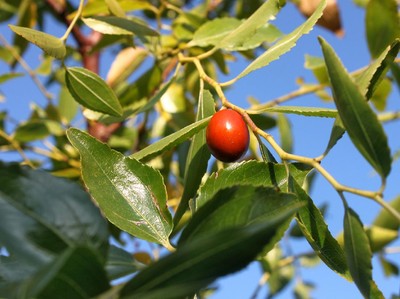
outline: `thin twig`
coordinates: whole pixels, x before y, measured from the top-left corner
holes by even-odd
[[[40,91],[50,103],[51,103],[53,99],[53,95],[49,92],[47,90],[40,80],[39,79],[34,71],[22,57],[8,42],[1,33],[0,35],[0,43],[2,43],[5,47],[18,62],[31,78],[32,80],[36,85]]]

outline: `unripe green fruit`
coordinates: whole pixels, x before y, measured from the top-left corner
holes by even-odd
[[[208,125],[206,133],[206,140],[209,148],[214,157],[223,162],[234,162],[243,156],[247,151],[249,144],[249,133],[247,125],[239,113],[230,109],[224,109],[226,110],[221,110],[214,114]]]

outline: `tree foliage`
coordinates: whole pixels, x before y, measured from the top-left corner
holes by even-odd
[[[301,38],[316,26],[323,26],[339,36],[343,34],[338,7],[335,1],[232,0],[222,1],[158,0],[125,1],[121,0],[62,1],[52,0],[0,0],[0,21],[13,38],[9,41],[0,33],[0,58],[9,70],[0,75],[0,83],[10,83],[27,74],[37,86],[46,104],[32,104],[29,118],[15,122],[6,110],[0,112],[0,151],[17,153],[19,157],[0,161],[0,298],[206,298],[214,281],[222,276],[239,271],[252,262],[260,263],[270,297],[276,295],[293,281],[295,298],[310,298],[311,284],[293,277],[300,258],[316,258],[337,274],[352,282],[364,298],[384,298],[373,276],[372,257],[378,254],[386,275],[399,275],[398,265],[386,259],[386,247],[398,238],[400,211],[398,198],[389,203],[382,199],[396,156],[390,147],[384,124],[399,117],[399,111],[386,111],[386,99],[393,85],[400,87],[399,49],[400,27],[396,0],[353,1],[366,10],[365,38],[373,60],[363,68],[350,73],[324,37],[319,38],[321,57],[306,56],[305,67],[315,75],[315,83],[300,82],[300,88],[288,96],[265,102],[250,101],[250,107],[238,107],[226,95],[226,90],[244,77],[286,56]],[[251,131],[250,149],[240,162],[225,164],[212,158],[206,144],[205,129],[212,115],[221,108],[233,109],[240,113]],[[375,192],[341,184],[324,166],[324,159],[347,132],[356,149],[377,174],[381,187]],[[288,118],[289,114],[335,119],[325,151],[317,158],[292,154],[293,138]],[[334,237],[325,221],[323,209],[316,205],[308,189],[316,172],[336,190],[344,208],[342,236]],[[382,208],[374,222],[367,227],[345,198],[348,193],[377,202]],[[283,33],[273,22],[287,6],[295,4],[306,19],[289,33]],[[291,256],[281,241],[285,238],[305,238],[311,251],[303,256]],[[305,94],[314,94],[332,106],[310,107],[283,105],[288,101]],[[39,47],[42,64],[33,71],[25,60],[28,47]],[[132,244],[147,242],[156,248],[155,252],[129,251],[125,243]],[[243,57],[248,64],[238,73],[229,73],[232,58]],[[99,71],[104,53],[115,55],[104,79]],[[277,127],[282,137],[278,143],[266,130]],[[49,34],[54,23],[64,29],[61,37]],[[220,74],[230,75],[230,81],[220,82]]]

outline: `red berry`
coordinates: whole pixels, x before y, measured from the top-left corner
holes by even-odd
[[[226,110],[221,110],[214,114],[209,123],[206,132],[206,140],[209,148],[214,157],[223,162],[233,162],[239,159],[247,151],[249,143],[249,133],[247,125],[239,113],[230,109],[224,109]]]

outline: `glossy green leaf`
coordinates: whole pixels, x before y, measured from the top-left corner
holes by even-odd
[[[282,190],[287,190],[287,178],[288,174],[284,165],[280,164],[267,163],[255,161],[249,161],[230,165],[229,167],[212,174],[202,186],[196,199],[196,206],[198,208],[205,204],[216,193],[220,190],[230,187],[244,185],[248,185],[270,187],[278,188]],[[295,180],[302,184],[312,168],[306,165],[298,163],[289,164],[289,172],[295,179]]]
[[[184,188],[179,205],[174,217],[174,223],[177,224],[184,213],[188,208],[189,200],[195,196],[203,177],[207,170],[208,161],[211,155],[206,143],[206,131],[202,130],[193,136],[186,159],[186,163],[184,179]],[[196,121],[198,121],[212,116],[215,112],[215,103],[212,94],[207,90],[201,89],[199,96],[198,107]]]
[[[69,247],[82,244],[90,245],[105,254],[108,242],[108,235],[107,224],[87,194],[78,184],[64,179],[57,178],[43,171],[21,168],[15,164],[4,164],[0,162],[0,215],[0,243],[5,246],[9,252],[22,263],[37,267],[41,266]]]
[[[183,231],[179,241],[179,246],[184,243],[190,242],[199,237],[221,231],[229,228],[240,227],[266,221],[290,210],[299,205],[294,194],[286,193],[281,192],[272,187],[267,187],[247,185],[241,185],[220,190],[211,197],[207,201],[202,207],[195,212],[191,220]]]
[[[261,111],[270,112],[274,112],[288,114],[293,114],[305,116],[320,117],[335,118],[337,115],[337,110],[328,108],[311,107],[289,106],[277,106],[273,107],[269,107]]]
[[[109,287],[109,283],[101,261],[100,261],[96,252],[89,248],[85,247],[78,247],[68,249],[54,260],[24,281],[19,284],[14,284],[14,287],[9,286],[7,298],[51,298],[68,299],[72,298],[83,299],[89,299],[106,291]],[[0,295],[2,290],[0,286]]]
[[[309,19],[290,33],[286,35],[275,44],[268,48],[268,50],[258,57],[243,70],[235,79],[239,79],[258,69],[266,66],[273,61],[278,59],[280,56],[289,51],[294,47],[297,41],[301,36],[310,32],[315,24],[321,16],[324,9],[326,5],[326,0],[322,0],[314,12]]]
[[[366,159],[382,177],[386,177],[389,173],[391,168],[391,160],[390,151],[385,133],[376,115],[368,104],[365,98],[346,71],[332,48],[327,42],[320,38],[320,41],[326,62],[334,96],[335,103],[344,126],[354,144],[360,152]]]
[[[110,246],[107,259],[105,268],[107,272],[107,276],[108,276],[110,280],[113,280],[121,278],[131,274],[135,273],[141,265],[133,258],[132,254],[118,247],[114,246]]]
[[[368,238],[361,221],[356,213],[350,208],[346,206],[344,221],[344,246],[345,254],[351,275],[356,285],[365,298],[375,298],[372,296],[377,290],[372,279],[372,263],[371,265],[372,254]]]
[[[9,25],[10,29],[30,42],[36,45],[49,55],[58,59],[63,59],[66,54],[66,48],[62,40],[49,34],[35,30],[30,28],[11,25]]]
[[[373,225],[388,229],[395,230],[393,231],[398,231],[400,226],[399,222],[385,209],[381,209],[380,213],[377,216],[373,222]],[[400,196],[394,199],[389,203],[393,208],[399,212],[400,212]]]
[[[122,116],[122,108],[120,102],[111,88],[96,74],[84,68],[78,67],[66,67],[65,78],[68,90],[77,102],[89,109],[111,115],[116,116]]]
[[[378,57],[395,39],[400,37],[400,23],[397,8],[397,2],[394,0],[370,0],[367,5],[366,10],[366,35],[369,49],[372,57]]]
[[[84,132],[74,128],[67,130],[67,135],[73,146],[79,150],[81,157],[83,179],[90,193],[108,220],[121,229],[139,238],[169,247],[169,235],[172,229],[172,218],[166,204],[166,191],[161,174],[152,168],[141,163],[136,160],[126,157],[110,148]]]
[[[250,263],[274,237],[281,224],[291,218],[296,210],[292,208],[285,213],[269,219],[265,222],[251,225],[245,227],[226,230],[202,237],[178,247],[177,251],[161,259],[139,273],[130,281],[126,284],[121,293],[121,299],[135,298],[148,299],[162,299],[183,298],[208,285],[216,279],[223,276],[240,270]]]
[[[138,22],[133,19],[124,18],[113,16],[94,16],[90,18],[82,18],[82,19],[88,27],[103,34],[122,35],[127,35],[150,36],[159,36],[158,32],[143,24]]]
[[[166,151],[176,146],[184,141],[188,139],[206,127],[211,117],[196,122],[183,128],[180,130],[167,136],[152,144],[151,144],[142,150],[131,155],[130,157],[144,162],[148,161]]]
[[[248,39],[252,37],[256,32],[261,27],[278,13],[281,7],[280,0],[269,0],[262,5],[246,20],[238,26],[226,36],[222,38],[220,38],[219,43],[216,44],[216,48],[230,49],[234,49],[239,46],[243,45]]]
[[[332,236],[321,212],[314,204],[312,200],[299,184],[295,180],[291,180],[291,191],[295,193],[299,201],[304,203],[307,205],[299,209],[296,218],[298,226],[309,243],[314,250],[325,264],[334,271],[350,281],[351,278],[344,251],[336,239]]]

